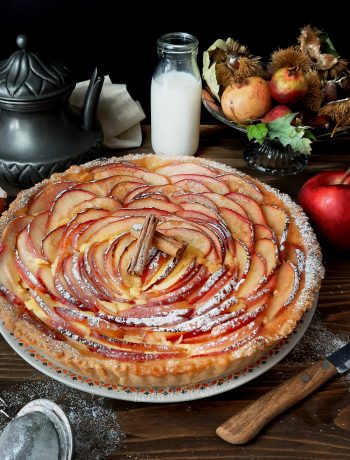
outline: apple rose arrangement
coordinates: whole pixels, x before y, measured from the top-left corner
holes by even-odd
[[[305,311],[313,305],[323,272],[318,244],[306,218],[288,197],[235,170],[212,162],[184,157],[172,160],[151,154],[137,155],[92,162],[80,167],[74,166],[31,189],[20,194],[0,220],[0,317],[8,331],[76,372],[108,383],[146,387],[190,384],[227,374],[250,365],[292,332]]]
[[[347,60],[340,58],[327,34],[310,26],[302,28],[297,43],[287,48],[274,51],[269,62],[264,66],[260,57],[252,55],[247,48],[231,38],[215,41],[203,55],[203,77],[209,87],[214,98],[218,100],[227,119],[246,127],[248,138],[261,144],[266,138],[277,139],[285,146],[290,145],[293,150],[306,154],[311,153],[311,144],[317,134],[333,134],[348,130],[350,123],[350,71]]]

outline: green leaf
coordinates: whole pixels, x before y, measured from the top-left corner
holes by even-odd
[[[331,54],[336,57],[340,57],[340,56],[337,52],[332,42],[329,37],[328,33],[326,32],[321,32],[318,37],[322,45],[322,52],[326,54]]]
[[[251,140],[255,139],[259,144],[263,143],[268,133],[268,129],[266,124],[264,123],[260,123],[258,124],[254,124],[247,126],[247,135],[249,140]]]
[[[311,154],[311,144],[314,137],[312,133],[304,126],[295,126],[291,125],[292,120],[297,116],[297,113],[290,113],[292,114],[287,114],[267,124],[268,132],[268,137],[271,139],[278,139],[284,147],[290,145],[292,149],[304,154]]]
[[[292,139],[291,143],[290,144],[292,149],[295,151],[305,154],[311,154],[311,142],[313,142],[309,139],[304,137],[305,138],[300,138]]]

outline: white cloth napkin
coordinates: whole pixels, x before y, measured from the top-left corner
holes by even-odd
[[[139,147],[142,142],[142,135],[140,121],[144,119],[145,115],[139,102],[132,99],[124,84],[113,84],[107,75],[104,81],[97,112],[98,119],[102,126],[104,134],[104,146],[111,148],[122,148]],[[86,92],[90,81],[78,82],[72,93],[70,100],[71,105],[77,109],[81,110],[83,106]]]

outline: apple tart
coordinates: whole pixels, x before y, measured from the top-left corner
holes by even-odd
[[[313,305],[323,274],[319,245],[304,213],[289,197],[238,171],[218,163],[190,157],[169,158],[153,155],[131,155],[120,158],[94,161],[53,176],[19,195],[0,219],[1,240],[0,263],[0,316],[8,330],[70,369],[85,375],[115,384],[147,387],[190,384],[229,373],[251,364],[294,330],[305,311]]]

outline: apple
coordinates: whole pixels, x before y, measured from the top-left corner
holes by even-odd
[[[287,106],[283,105],[278,105],[274,107],[270,110],[270,111],[266,113],[262,119],[263,124],[264,123],[269,123],[275,120],[288,114],[292,113],[291,109]]]
[[[308,85],[306,77],[303,71],[297,66],[290,67],[285,67],[278,70],[272,75],[270,86],[271,94],[274,100],[282,104],[295,104],[301,101],[305,96],[308,89]]]
[[[318,234],[324,238],[328,243],[337,248],[342,249],[350,249],[350,168],[346,171],[338,171],[326,172],[316,175],[305,183],[300,191],[298,199],[300,204],[308,215]]]

